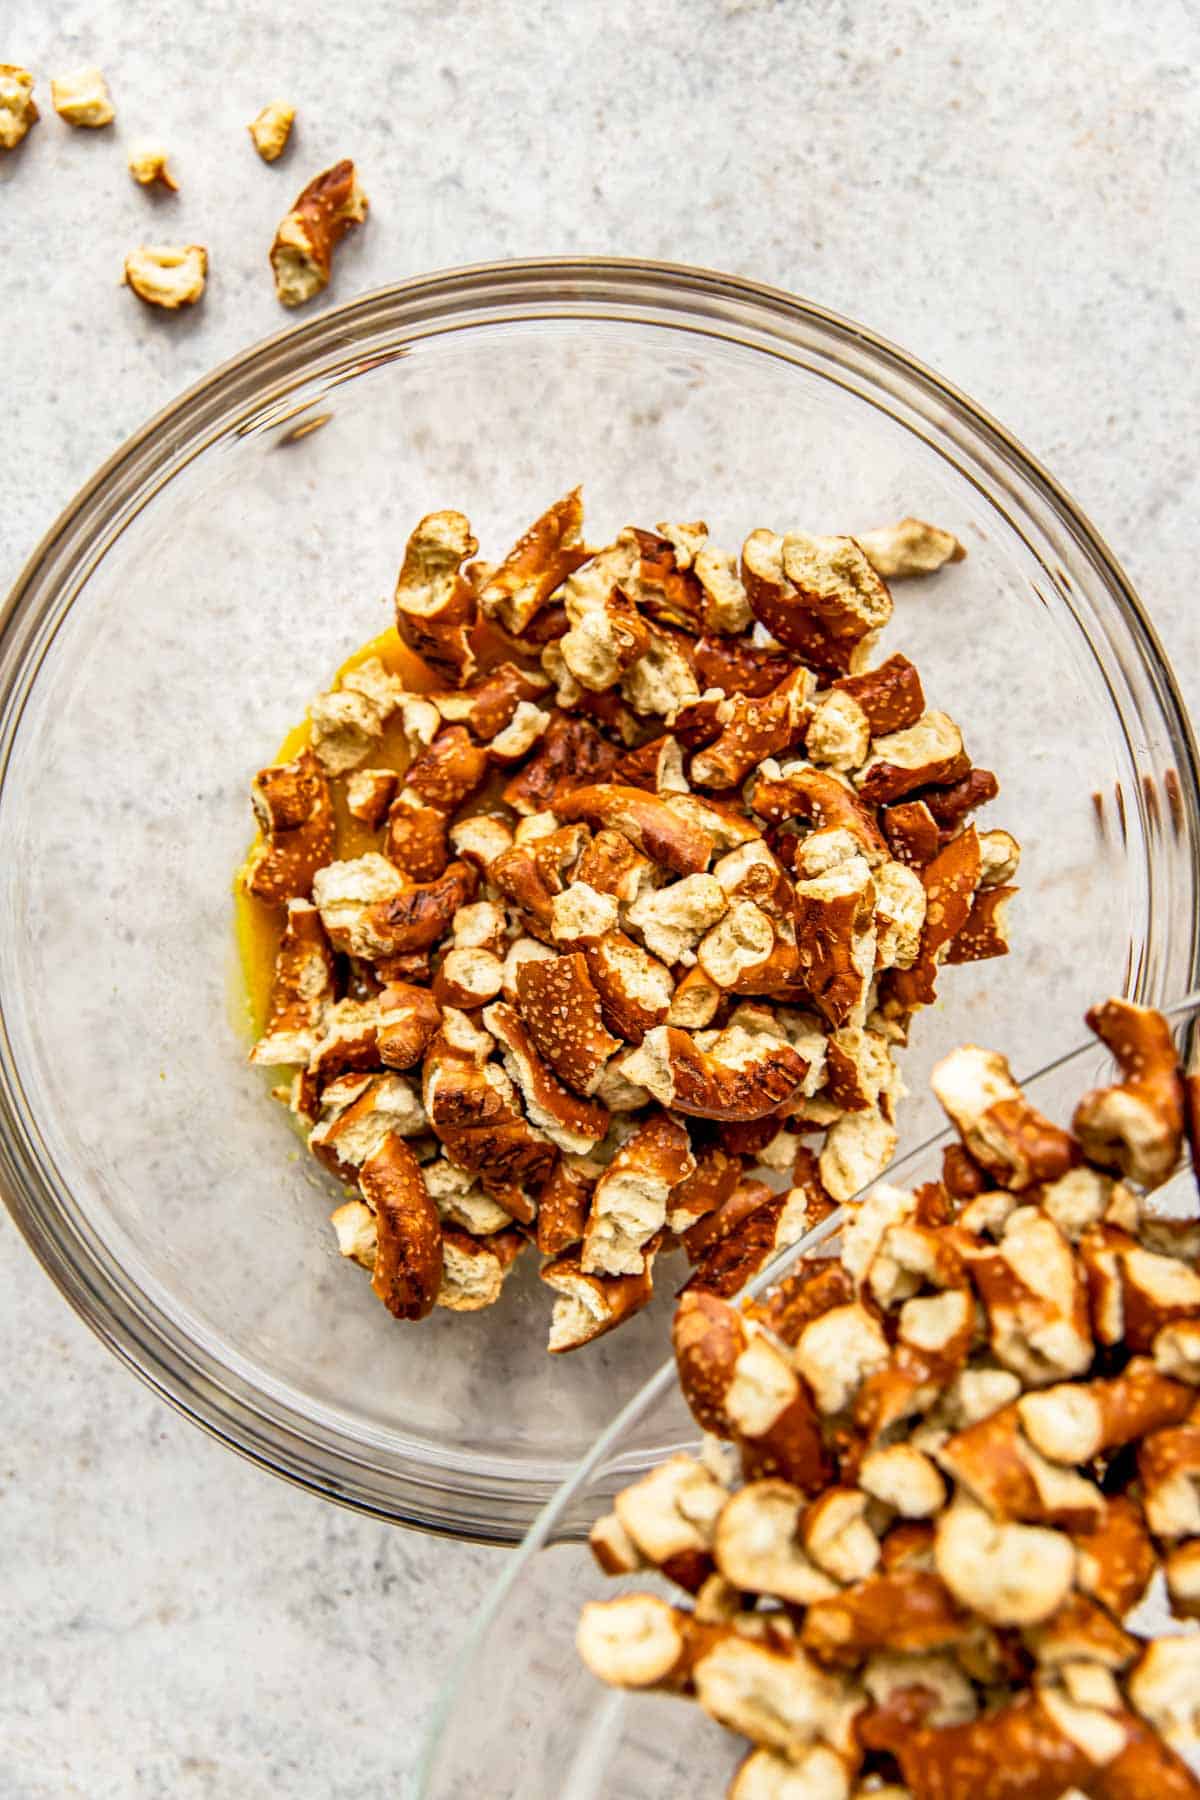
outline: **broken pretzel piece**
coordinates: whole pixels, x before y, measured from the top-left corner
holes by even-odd
[[[376,1035],[376,1053],[384,1067],[402,1070],[416,1067],[441,1024],[442,1014],[437,1002],[426,988],[395,979],[385,985],[378,999],[378,1023]]]
[[[945,959],[947,964],[954,965],[985,960],[1008,953],[1010,946],[1007,911],[1019,890],[1015,887],[993,885],[985,888],[981,885],[973,897],[966,919],[950,942]]]
[[[322,1089],[320,1096],[320,1118],[307,1137],[310,1152],[330,1173],[349,1185],[356,1180],[358,1171],[389,1134],[409,1138],[424,1132],[427,1121],[413,1085],[401,1075],[390,1073],[365,1073],[354,1071],[337,1078]]]
[[[713,1527],[729,1497],[726,1489],[702,1463],[685,1454],[667,1459],[641,1480],[622,1490],[615,1500],[614,1516],[636,1552],[638,1563],[652,1565],[671,1580],[695,1594],[713,1572]]]
[[[552,1258],[581,1243],[589,1212],[592,1194],[600,1167],[588,1158],[561,1157],[538,1194],[535,1238],[538,1250],[546,1257]]]
[[[19,66],[0,62],[0,150],[13,150],[19,145],[39,118],[39,110],[33,98],[35,81],[32,73]]]
[[[696,872],[658,888],[648,887],[626,910],[626,922],[641,938],[647,949],[665,964],[690,966],[697,961],[697,948],[704,934],[726,914],[729,904],[727,894],[713,875]],[[773,944],[774,934],[768,923],[768,931]]]
[[[876,965],[875,909],[876,891],[869,866],[864,858],[854,854],[822,874],[795,883],[795,924],[798,976],[824,1020],[833,1028],[862,1023],[865,1016],[867,995]]]
[[[1087,1755],[1061,1731],[1036,1694],[1029,1693],[989,1716],[935,1727],[923,1723],[934,1697],[926,1691],[896,1694],[887,1706],[875,1709],[859,1724],[863,1741],[870,1749],[886,1751],[895,1758],[903,1775],[906,1793],[946,1800],[1034,1800],[1055,1800],[1080,1791],[1092,1768]]]
[[[810,737],[815,723],[820,731],[816,713],[810,714],[809,702],[816,684],[811,672],[801,667],[789,674],[779,686],[760,698],[736,694],[721,701],[716,710],[721,729],[719,735],[692,756],[688,771],[690,781],[697,786],[726,790],[737,786],[767,758],[778,755],[799,742],[807,727]],[[836,761],[836,754],[819,760]]]
[[[764,1331],[751,1329],[729,1301],[699,1289],[683,1294],[676,1310],[673,1340],[681,1391],[701,1427],[737,1445],[747,1480],[776,1475],[808,1495],[819,1491],[829,1477],[830,1465],[811,1396],[784,1353]]]
[[[959,728],[947,714],[938,711],[924,713],[916,723],[904,729],[874,739],[870,757],[855,775],[856,786],[865,799],[877,805],[891,804],[928,785],[955,782],[968,772],[970,767]]]
[[[867,720],[872,738],[887,736],[915,725],[925,713],[925,700],[919,672],[903,654],[894,654],[875,668],[856,674],[837,677],[831,684],[831,690],[846,694],[855,701]]]
[[[241,876],[247,891],[259,899],[273,904],[310,895],[317,874],[328,863],[335,843],[335,822],[328,782],[312,750],[305,750],[291,763],[271,766],[258,772],[251,787],[251,799],[263,841],[251,852]]]
[[[685,1245],[691,1246],[692,1240],[689,1235],[701,1220],[718,1214],[735,1192],[741,1180],[743,1169],[743,1158],[718,1145],[692,1146],[695,1163],[694,1171],[671,1190],[666,1221],[668,1229],[683,1236]]]
[[[887,580],[905,579],[936,572],[947,564],[964,560],[966,549],[952,533],[908,515],[893,525],[858,533],[856,540],[878,575]]]
[[[780,1194],[761,1181],[740,1181],[728,1198],[717,1208],[688,1229],[684,1240],[689,1258],[696,1266],[682,1293],[699,1288],[725,1296],[737,1295],[776,1252],[797,1241],[807,1227],[807,1195],[801,1190]]]
[[[992,1352],[998,1362],[1018,1375],[1028,1386],[1041,1387],[1085,1372],[1092,1360],[1094,1348],[1089,1322],[1086,1278],[1068,1243],[1050,1219],[1025,1206],[1010,1216],[1000,1243],[994,1248],[963,1247],[964,1261],[986,1312]]]
[[[522,1097],[524,1112],[532,1127],[565,1152],[584,1154],[604,1137],[611,1119],[607,1109],[598,1100],[582,1098],[562,1084],[538,1054],[533,1039],[518,1011],[502,1000],[485,1007],[482,1017],[484,1026],[499,1045],[507,1073]]]
[[[431,948],[445,936],[459,907],[474,898],[477,873],[466,863],[451,863],[440,878],[424,883],[407,882],[396,867],[374,851],[351,861],[329,863],[317,872],[312,884],[314,898],[334,948],[371,962]]]
[[[1156,1431],[1142,1441],[1138,1449],[1138,1470],[1142,1486],[1146,1523],[1157,1538],[1172,1542],[1200,1536],[1200,1411],[1195,1411],[1185,1423]]]
[[[193,305],[200,300],[205,290],[208,266],[208,253],[204,246],[194,244],[185,246],[141,245],[125,257],[124,281],[136,296],[146,304],[165,311],[175,311]]]
[[[772,1112],[797,1092],[808,1070],[808,1062],[787,1044],[764,1036],[753,1036],[737,1028],[723,1034],[720,1053],[701,1050],[693,1036],[674,1026],[657,1026],[647,1033],[640,1047],[626,1055],[619,1066],[625,1078],[646,1088],[662,1105],[692,1116],[720,1120],[754,1120]]]
[[[346,784],[347,809],[351,816],[375,829],[383,822],[395,796],[399,778],[394,771],[383,769],[361,769],[349,775]]]
[[[524,702],[543,701],[549,684],[547,678],[536,671],[521,669],[511,662],[503,662],[467,687],[434,694],[429,698],[444,721],[451,724],[465,724],[478,742],[495,746],[496,742],[513,722]]]
[[[346,158],[319,175],[306,186],[279,225],[270,253],[277,298],[288,308],[308,303],[329,284],[333,251],[348,231],[366,219],[369,204],[357,181],[354,163]]]
[[[310,707],[312,747],[329,775],[342,775],[361,764],[369,753],[378,749],[387,722],[399,711],[404,718],[412,700],[377,657],[368,657],[344,672],[336,688],[316,696]],[[433,712],[432,726],[436,728],[437,714]]]
[[[388,807],[384,853],[386,858],[415,882],[433,882],[444,874],[450,861],[450,849],[446,824],[446,813],[439,807],[421,804],[420,795],[406,787]]]
[[[1183,1081],[1170,1028],[1160,1014],[1117,998],[1088,1013],[1086,1022],[1111,1051],[1124,1077],[1119,1084],[1087,1094],[1077,1107],[1073,1125],[1090,1160],[1115,1169],[1150,1189],[1162,1183],[1172,1173],[1182,1151],[1184,1118]]]
[[[515,638],[520,638],[554,591],[592,554],[582,543],[583,510],[581,492],[577,487],[551,506],[531,525],[479,589],[480,603],[486,615],[496,618]]]
[[[960,1487],[998,1519],[1057,1526],[1084,1532],[1100,1524],[1104,1503],[1099,1489],[1084,1477],[1046,1460],[1026,1438],[1021,1428],[1027,1416],[1023,1403],[1002,1409],[952,1435],[938,1450],[938,1464]]]
[[[433,982],[433,997],[439,1005],[456,1007],[468,1011],[488,1005],[501,995],[503,984],[503,962],[489,950],[475,947],[452,947],[443,956]]]
[[[620,583],[626,573],[626,557],[614,561],[613,550],[601,552],[564,591],[568,629],[559,642],[558,651],[569,675],[585,690],[598,694],[618,684],[630,668],[650,650],[651,630]]]
[[[404,797],[448,815],[456,811],[481,785],[489,769],[489,750],[473,742],[465,725],[446,726],[415,756],[406,771]]]
[[[1075,1577],[1076,1551],[1068,1535],[1042,1526],[999,1521],[965,1498],[958,1499],[936,1519],[935,1560],[938,1573],[959,1604],[994,1625],[1027,1627],[1041,1624],[1057,1612],[1070,1591]]]
[[[883,808],[881,812],[882,827],[893,857],[904,865],[919,871],[934,860],[942,846],[940,830],[926,802],[921,799],[911,799]]]
[[[115,112],[104,75],[98,67],[88,66],[51,80],[51,93],[54,109],[67,124],[77,128],[102,128],[113,121]]]
[[[901,654],[868,666],[892,599],[853,538],[752,532],[739,567],[698,521],[625,528],[595,551],[585,541],[581,493],[574,489],[544,511],[500,562],[484,560],[464,512],[427,512],[410,536],[395,587],[395,629],[363,647],[312,706],[304,769],[328,791],[334,836],[314,869],[299,865],[312,808],[291,819],[293,874],[281,874],[276,900],[313,898],[303,926],[332,958],[333,980],[301,995],[291,940],[259,1061],[301,1056],[281,1097],[312,1130],[312,1154],[349,1181],[390,1130],[418,1142],[444,1239],[443,1309],[467,1310],[499,1291],[503,1258],[462,1244],[521,1228],[553,1262],[562,1293],[555,1346],[570,1349],[648,1299],[650,1258],[683,1246],[692,1264],[687,1294],[734,1295],[770,1258],[879,1174],[895,1152],[901,1084],[894,1055],[947,956],[977,955],[1000,930],[1015,840],[959,827],[997,785],[990,772],[969,768],[955,726],[927,706],[918,672]],[[787,1479],[816,1465],[854,1486],[859,1465],[939,1394],[949,1410],[988,1311],[972,1312],[966,1273],[944,1288],[938,1257],[892,1243],[860,1288],[805,1315],[806,1328],[840,1305],[887,1319],[882,1349],[870,1324],[851,1331],[843,1406],[819,1413],[801,1372],[787,1370],[785,1424],[738,1433],[748,1470]],[[851,1498],[808,1519],[827,1561],[867,1553],[886,1502]],[[979,1207],[961,1235],[991,1246],[1013,1209],[975,1162]],[[349,164],[318,184],[336,237],[358,205]],[[1086,1220],[1140,1232],[1135,1203],[1114,1194]],[[916,1238],[950,1222],[953,1199],[942,1189],[909,1223]],[[750,1333],[743,1374],[777,1379],[764,1333]],[[1141,1249],[1182,1257],[1199,1247],[1160,1226]],[[916,822],[907,862],[888,848],[903,810]],[[1086,1210],[1060,1194],[1053,1201],[1079,1241]],[[1116,1282],[1136,1313],[1134,1264],[1125,1257]],[[370,1233],[356,1213],[341,1225],[359,1251]],[[826,1402],[836,1383],[817,1360],[811,1372]],[[1036,1162],[1029,1186],[1054,1187]]]
[[[168,152],[161,145],[142,143],[131,148],[127,161],[130,174],[137,184],[144,187],[158,185],[172,192],[178,191],[178,184],[168,166]]]
[[[619,1687],[682,1689],[689,1684],[694,1653],[711,1640],[711,1632],[699,1626],[691,1615],[651,1595],[629,1595],[615,1601],[589,1603],[582,1611],[575,1644],[584,1663],[600,1679]]]
[[[465,1014],[447,1008],[440,1029],[426,1050],[422,1070],[422,1100],[429,1123],[454,1165],[479,1178],[483,1186],[522,1224],[532,1224],[537,1210],[528,1193],[549,1176],[559,1153],[549,1139],[530,1124],[519,1104],[516,1089],[506,1071],[491,1057],[496,1045],[488,1032],[476,1029]]]
[[[267,104],[247,127],[257,152],[264,162],[271,163],[277,160],[286,148],[292,132],[296,110],[282,101],[275,101]]]
[[[778,825],[798,818],[812,824],[815,834],[843,834],[850,840],[849,852],[858,851],[872,867],[887,858],[888,848],[873,811],[862,802],[851,785],[834,772],[796,763],[783,769],[769,760],[755,781],[752,796],[753,809],[765,819]],[[808,873],[818,875],[823,870],[809,867]]]
[[[316,908],[306,900],[292,899],[287,902],[287,918],[276,956],[266,1027],[250,1054],[250,1061],[260,1066],[307,1064],[317,1046],[323,1023],[335,996],[335,975],[333,958]]]
[[[745,541],[742,554],[742,579],[752,611],[775,639],[798,654],[810,667],[840,674],[855,672],[856,659],[892,616],[891,595],[855,541],[848,537],[814,537],[797,531],[780,537],[768,531],[756,531]]]
[[[939,850],[919,871],[926,894],[925,918],[917,954],[910,967],[890,969],[881,985],[884,1013],[904,1015],[919,1006],[932,1004],[936,996],[936,978],[953,942],[967,921],[979,879],[980,865],[979,842],[974,826],[970,826]]]
[[[588,974],[597,993],[605,1026],[631,1046],[640,1045],[647,1032],[665,1023],[678,992],[665,965],[621,931],[606,931],[582,945]]]
[[[1200,1784],[1178,1755],[1200,1737],[1195,1636],[1146,1638],[1139,1607],[1157,1570],[1177,1619],[1200,1618],[1200,1230],[1194,1218],[1154,1211],[1103,1166],[1116,1160],[1102,1137],[1098,1167],[1081,1143],[1032,1111],[1001,1058],[968,1045],[934,1072],[939,1097],[965,1139],[944,1161],[945,1178],[911,1190],[879,1186],[852,1207],[836,1256],[812,1253],[745,1311],[689,1283],[676,1310],[674,1345],[680,1390],[708,1439],[702,1456],[718,1485],[690,1524],[679,1580],[697,1595],[693,1612],[634,1595],[592,1615],[580,1649],[603,1679],[686,1694],[754,1746],[729,1792],[774,1800],[793,1793],[814,1742],[844,1759],[820,1775],[822,1795],[890,1794],[897,1764],[915,1800],[1140,1799],[1151,1794],[1198,1800]],[[685,1227],[689,1255],[735,1239],[743,1223],[791,1204],[729,1168],[732,1190]],[[624,1574],[664,1565],[622,1522],[621,1497],[594,1539],[602,1568]],[[1178,1074],[1165,1021],[1152,1014],[1136,1031],[1164,1051],[1150,1071],[1121,1046],[1130,1083],[1163,1081],[1169,1103]],[[725,1155],[764,1156],[781,1132],[771,1122],[732,1129]],[[846,1098],[853,1038],[825,1051]],[[724,1029],[765,1030],[772,1010],[742,1007]],[[803,1185],[823,1160],[801,1145],[794,1171]],[[814,1669],[837,1683],[820,1705],[811,1696]],[[740,1487],[718,1445],[724,1440],[740,1452]]]
[[[833,687],[815,698],[804,737],[804,747],[810,761],[844,773],[858,768],[868,759],[871,737],[870,720],[856,698],[848,692]]]
[[[636,848],[677,875],[685,876],[706,870],[715,848],[712,836],[700,825],[691,821],[665,799],[634,787],[614,783],[583,786],[564,794],[555,801],[554,810],[560,821],[581,820],[598,829],[607,827],[619,831]]]
[[[1055,1462],[1072,1466],[1088,1463],[1101,1453],[1138,1440],[1163,1427],[1179,1424],[1187,1417],[1195,1400],[1192,1389],[1161,1374],[1151,1360],[1134,1356],[1118,1376],[1046,1388],[1026,1395],[1017,1403],[1023,1430],[1036,1449]]]
[[[714,1559],[722,1575],[733,1586],[744,1593],[769,1595],[799,1606],[809,1606],[836,1593],[838,1584],[813,1561],[801,1544],[801,1522],[809,1502],[801,1490],[776,1477],[746,1483],[732,1498],[723,1494],[711,1541]]]
[[[435,1305],[453,1312],[472,1312],[484,1309],[498,1302],[506,1278],[516,1258],[529,1242],[523,1233],[515,1229],[502,1229],[481,1239],[462,1229],[442,1225],[443,1270]]]
[[[665,1113],[652,1115],[620,1148],[596,1183],[584,1232],[581,1260],[584,1273],[608,1275],[636,1275],[643,1268],[646,1246],[662,1232],[672,1191],[694,1173],[696,1165],[685,1129]]]
[[[458,688],[471,680],[477,666],[469,637],[476,623],[478,607],[475,592],[462,572],[462,565],[479,548],[466,517],[457,511],[429,513],[411,533],[397,581],[394,600],[397,630],[402,640],[443,678]]]
[[[913,1569],[903,1569],[869,1576],[808,1607],[800,1640],[813,1655],[830,1664],[855,1665],[879,1650],[923,1652],[951,1647],[961,1643],[971,1630],[969,1616],[937,1574]]]
[[[412,1320],[426,1316],[436,1303],[443,1276],[442,1231],[437,1211],[428,1193],[420,1167],[408,1146],[394,1133],[389,1133],[359,1169],[359,1186],[364,1200],[376,1217],[377,1244],[372,1275],[372,1289],[395,1317]]]
[[[505,784],[503,800],[520,815],[534,815],[581,787],[586,789],[604,777],[617,760],[618,750],[587,719],[556,712],[528,762]]]
[[[578,1251],[569,1251],[544,1264],[539,1277],[561,1296],[555,1303],[547,1349],[554,1355],[578,1349],[611,1331],[648,1305],[653,1296],[652,1270],[656,1246],[645,1245],[639,1273],[609,1276],[584,1273]]]
[[[764,695],[777,686],[795,668],[797,659],[790,652],[757,643],[747,638],[731,638],[707,633],[697,639],[692,649],[692,662],[702,694],[714,689],[727,696],[737,694]]]

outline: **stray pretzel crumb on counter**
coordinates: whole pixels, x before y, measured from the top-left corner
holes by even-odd
[[[94,129],[106,126],[115,118],[115,112],[104,75],[99,68],[92,66],[76,70],[51,82],[51,93],[54,109],[65,122],[73,127]]]
[[[13,150],[19,145],[39,118],[39,110],[33,97],[35,78],[29,71],[17,65],[0,64],[0,150]]]
[[[203,295],[207,279],[208,257],[206,247],[198,245],[176,246],[155,246],[143,245],[126,255],[124,280],[136,296],[146,304],[167,311],[175,311],[195,304]]]

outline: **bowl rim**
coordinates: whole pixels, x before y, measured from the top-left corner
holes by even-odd
[[[289,377],[319,373],[319,361],[340,346],[347,350],[389,316],[401,330],[451,321],[457,310],[483,326],[478,309],[488,303],[508,317],[610,317],[623,296],[630,308],[711,303],[747,309],[724,333],[759,351],[770,348],[754,338],[776,326],[815,332],[830,344],[865,353],[876,376],[892,372],[967,428],[977,444],[1016,472],[1097,569],[1117,609],[1170,736],[1192,842],[1200,838],[1200,781],[1195,737],[1171,667],[1145,608],[1109,547],[1067,491],[1015,436],[953,384],[886,338],[823,306],[764,283],[699,267],[637,258],[554,256],[491,261],[427,273],[367,291],[268,336],[227,358],[164,406],[113,451],[69,502],[36,545],[0,608],[0,667],[12,653],[14,679],[37,673],[37,630],[52,613],[66,576],[105,550],[129,521],[107,522],[103,502],[117,498],[131,473],[142,504],[165,484],[142,465],[147,451],[157,448],[171,476],[210,442],[206,429],[242,402],[265,408]],[[365,1459],[297,1428],[295,1411],[255,1390],[252,1400],[201,1370],[173,1344],[153,1302],[133,1316],[127,1296],[75,1233],[70,1253],[44,1225],[11,1161],[13,1115],[4,1079],[0,1079],[0,1196],[41,1266],[78,1314],[121,1360],[176,1410],[246,1458],[295,1484],[364,1513],[471,1542],[518,1543],[532,1515],[527,1504],[516,1519],[496,1516],[497,1482],[473,1489],[474,1521],[446,1516],[444,1490],[428,1480],[409,1480],[368,1465]],[[0,1007],[0,1077],[14,1064]],[[682,310],[666,323],[698,330],[697,312]],[[11,746],[0,745],[0,784],[4,780]],[[1196,966],[1198,919],[1193,915],[1191,957]],[[0,686],[0,703],[10,700],[15,679]],[[43,584],[42,606],[31,612]]]

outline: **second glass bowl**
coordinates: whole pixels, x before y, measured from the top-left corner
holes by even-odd
[[[550,1297],[532,1270],[519,1270],[497,1309],[398,1327],[338,1258],[327,1218],[336,1198],[246,1064],[231,969],[230,882],[249,833],[248,781],[348,652],[381,629],[407,531],[432,507],[468,512],[486,556],[502,551],[544,504],[581,479],[595,541],[630,521],[705,517],[717,542],[736,548],[755,525],[856,530],[914,512],[957,532],[969,558],[932,581],[899,587],[891,640],[919,662],[930,699],[960,720],[974,759],[1001,772],[1003,798],[988,814],[1025,844],[1011,958],[946,972],[943,1001],[914,1031],[904,1143],[925,1136],[924,1072],[935,1053],[958,1040],[1020,1041],[1035,1064],[1066,1048],[1087,1002],[1112,989],[1154,1002],[1192,985],[1197,919],[1197,808],[1192,746],[1168,670],[1123,575],[1078,510],[1006,434],[951,388],[867,332],[799,300],[719,275],[645,264],[565,261],[485,267],[414,281],[344,306],[246,353],[178,401],[111,460],[51,531],[8,602],[0,648],[0,1185],[24,1234],[62,1290],[107,1342],[164,1395],[236,1448],[320,1493],[413,1525],[496,1541],[515,1541],[612,1414],[662,1360],[671,1295],[619,1333],[566,1359],[545,1355]]]
[[[418,1778],[415,1800],[473,1800],[486,1769],[488,1800],[675,1800],[681,1795],[718,1800],[747,1749],[746,1741],[716,1725],[698,1706],[668,1694],[609,1689],[589,1673],[574,1645],[584,1603],[649,1590],[676,1604],[687,1598],[654,1571],[614,1580],[603,1575],[581,1540],[623,1487],[672,1453],[699,1450],[700,1432],[682,1396],[670,1359],[612,1422],[536,1523],[483,1605],[439,1702]],[[1036,1075],[1018,1064],[1024,1036],[988,1042],[1010,1053],[1033,1103],[1050,1118],[1065,1124],[1084,1091],[1117,1078],[1107,1051],[1093,1042]],[[958,1139],[947,1130],[894,1166],[886,1178],[910,1189],[941,1176],[941,1147]],[[1190,1164],[1154,1194],[1155,1210],[1167,1216],[1193,1217],[1197,1187]],[[1153,1585],[1136,1610],[1139,1634],[1152,1635],[1173,1629],[1160,1585]],[[830,1219],[753,1283],[755,1291],[771,1285],[801,1256],[832,1236]],[[1196,1031],[1197,995],[1172,1013],[1184,1056]]]

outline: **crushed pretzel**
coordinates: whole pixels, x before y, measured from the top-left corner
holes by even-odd
[[[104,75],[97,67],[89,66],[51,80],[51,92],[53,108],[67,124],[77,128],[102,128],[113,121],[115,112]]]
[[[0,67],[0,150],[13,150],[19,145],[39,118],[39,110],[33,97],[35,83],[34,76],[21,66],[2,63]]]
[[[169,167],[167,150],[160,145],[149,143],[139,143],[130,150],[127,163],[132,178],[138,185],[146,187],[158,185],[171,192],[178,192],[178,183]]]
[[[185,246],[141,245],[126,256],[124,267],[124,282],[143,303],[164,311],[176,311],[193,305],[203,297],[207,280],[208,254],[204,246],[194,244]]]
[[[294,124],[295,109],[284,102],[276,101],[267,104],[247,127],[257,152],[264,161],[270,163],[276,161],[287,147]]]
[[[889,581],[934,573],[949,563],[961,561],[966,555],[965,548],[952,533],[909,515],[893,525],[857,534],[857,542],[878,575]]]
[[[352,160],[342,160],[309,182],[278,226],[270,254],[277,298],[288,308],[306,304],[327,286],[331,277],[333,251],[348,231],[365,220],[369,205],[358,181]]]

